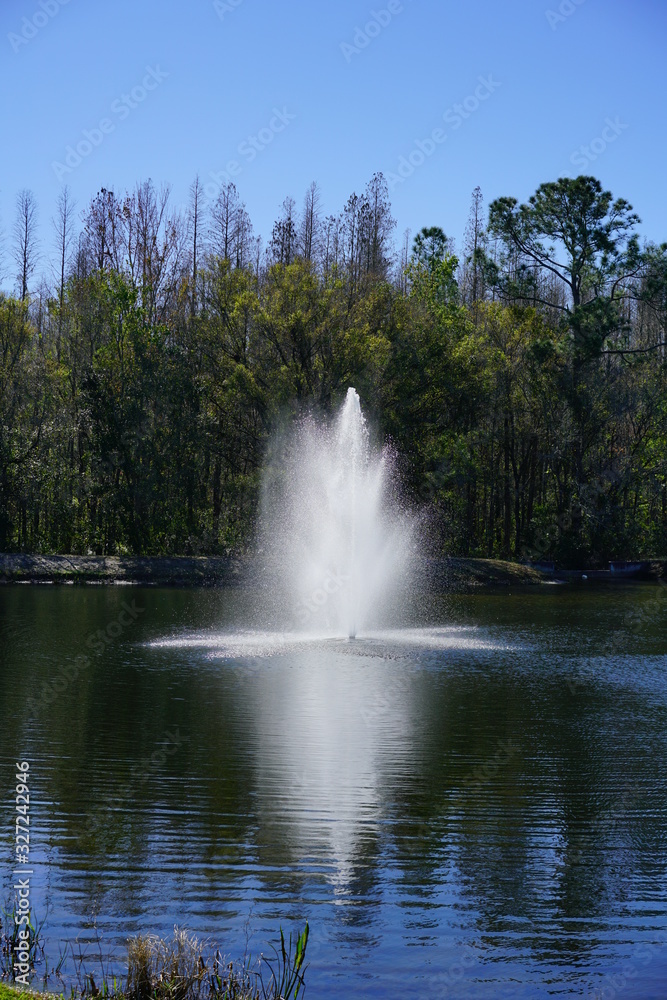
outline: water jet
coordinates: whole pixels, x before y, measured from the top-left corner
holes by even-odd
[[[413,549],[412,521],[400,498],[390,450],[373,447],[358,393],[349,387],[343,405],[333,420],[306,418],[275,442],[273,452],[265,469],[260,533],[262,558],[263,603],[256,616],[265,624],[268,616],[276,627],[293,627],[309,633],[354,640],[390,614],[389,606],[401,591],[405,602]]]

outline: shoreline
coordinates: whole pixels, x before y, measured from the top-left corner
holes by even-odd
[[[85,585],[119,585],[181,587],[237,586],[242,582],[245,566],[240,559],[228,556],[196,557],[147,557],[8,554],[0,554],[0,584]]]
[[[157,557],[0,554],[0,585],[125,585],[163,587],[206,588],[243,586],[249,579],[249,561],[233,556],[185,556]],[[547,585],[587,583],[600,585],[606,583],[616,586],[621,583],[654,582],[667,575],[667,564],[661,560],[646,562],[647,571],[636,577],[614,577],[609,571],[593,570],[552,570],[501,560],[448,557],[426,559],[422,579],[429,589],[434,587],[454,591],[517,587],[542,587]]]

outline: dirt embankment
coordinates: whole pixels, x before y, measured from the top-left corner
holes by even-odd
[[[242,566],[239,560],[229,557],[142,557],[52,556],[17,554],[0,554],[0,583],[74,583],[99,584],[130,583],[161,586],[199,586],[234,585],[240,581]]]
[[[199,587],[236,586],[250,583],[249,561],[235,556],[185,557],[50,556],[22,554],[0,554],[0,583],[67,584],[134,584],[148,586]],[[415,584],[425,590],[474,591],[480,588],[499,588],[537,586],[548,582],[618,584],[667,579],[667,561],[654,560],[641,564],[644,570],[633,579],[601,570],[551,570],[499,560],[451,557],[425,559]]]
[[[129,583],[141,585],[194,587],[233,586],[243,583],[247,566],[241,559],[230,557],[142,557],[52,556],[17,554],[0,554],[0,583],[104,584]],[[454,590],[542,584],[547,578],[544,574],[527,566],[496,560],[447,558],[429,560],[425,563],[423,581],[426,586]]]

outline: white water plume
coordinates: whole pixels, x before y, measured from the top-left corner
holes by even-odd
[[[397,498],[390,454],[372,450],[358,394],[352,387],[336,420],[331,425],[310,420],[302,422],[266,471],[262,520],[262,574],[274,624],[324,634],[355,637],[369,627],[387,623],[391,605],[407,594],[413,544],[411,519]]]

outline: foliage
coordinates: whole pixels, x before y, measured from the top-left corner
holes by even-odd
[[[400,274],[393,274],[392,219],[384,178],[376,174],[362,196],[352,195],[340,215],[321,220],[316,185],[309,188],[302,220],[288,198],[264,258],[259,252],[247,214],[233,186],[221,194],[207,221],[201,205],[185,219],[168,212],[168,196],[146,184],[122,199],[105,189],[91,203],[61,282],[50,298],[0,296],[0,550],[113,554],[214,554],[244,550],[252,544],[264,455],[274,430],[309,411],[329,412],[343,400],[349,384],[358,388],[379,437],[391,439],[411,498],[428,508],[437,546],[450,554],[602,564],[606,559],[664,555],[667,545],[666,247],[638,246],[633,209],[589,176],[543,184],[524,205],[505,197],[491,203],[488,229],[482,227],[482,193],[476,189],[461,265],[441,227],[423,228]]]

